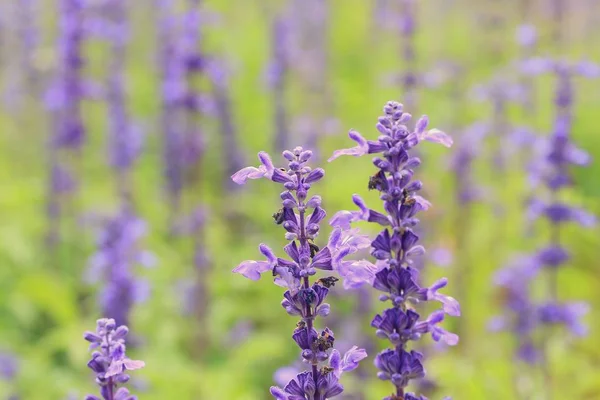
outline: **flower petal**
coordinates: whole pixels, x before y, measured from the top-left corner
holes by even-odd
[[[367,357],[367,353],[365,349],[360,349],[356,346],[354,346],[346,352],[342,360],[342,369],[345,373],[353,370],[357,368],[361,360]]]
[[[270,389],[270,392],[276,400],[287,400],[289,399],[289,395],[286,394],[283,390],[278,387],[274,386],[273,385]]]
[[[270,263],[266,261],[260,261],[246,260],[239,264],[232,272],[241,274],[245,277],[252,280],[256,280],[260,279],[260,274],[267,271],[273,269]]]
[[[349,130],[348,136],[357,143],[357,146],[351,148],[338,150],[334,151],[332,155],[327,161],[330,162],[343,155],[347,155],[356,157],[364,155],[368,153],[369,148],[366,140],[357,132],[353,130]]]
[[[426,140],[432,142],[441,144],[446,147],[452,147],[453,141],[451,137],[445,133],[437,129],[431,129],[420,134],[418,134],[419,141]]]
[[[266,168],[260,166],[259,168],[253,167],[247,167],[243,168],[237,172],[232,175],[231,178],[234,182],[240,185],[245,184],[248,179],[259,179],[265,177],[267,173]]]

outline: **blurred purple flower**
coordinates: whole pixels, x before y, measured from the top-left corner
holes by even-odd
[[[528,48],[532,48],[537,44],[538,36],[537,30],[535,26],[531,24],[523,24],[518,26],[516,36],[517,42],[520,46]]]
[[[153,266],[155,262],[154,255],[140,248],[140,241],[146,233],[146,225],[142,220],[134,216],[132,212],[124,208],[114,217],[106,220],[97,240],[98,251],[90,258],[87,273],[87,279],[92,282],[103,281],[104,285],[100,297],[100,301],[104,314],[124,325],[128,322],[131,309],[134,303],[145,301],[149,293],[149,287],[147,282],[138,278],[134,275],[133,266],[137,264],[147,267]]]
[[[596,222],[595,216],[580,208],[560,201],[559,194],[562,188],[573,184],[569,169],[574,165],[585,165],[590,161],[587,153],[577,148],[571,141],[571,121],[573,110],[574,94],[573,77],[579,74],[588,77],[595,77],[597,66],[590,63],[569,63],[563,60],[539,58],[527,60],[522,64],[525,73],[536,74],[547,72],[555,74],[556,82],[554,101],[555,109],[555,122],[552,134],[547,138],[540,138],[535,142],[533,160],[529,167],[530,181],[537,186],[540,182],[545,185],[546,199],[533,198],[528,201],[527,216],[530,222],[543,217],[550,223],[550,243],[540,249],[533,255],[520,257],[517,265],[509,265],[497,274],[496,283],[503,287],[507,293],[504,297],[505,315],[494,319],[491,327],[495,329],[506,329],[516,333],[518,340],[517,356],[528,363],[547,362],[540,357],[545,351],[543,344],[534,340],[536,330],[548,325],[563,324],[575,335],[582,335],[587,332],[580,320],[587,310],[585,303],[559,303],[558,298],[559,282],[557,276],[557,269],[565,265],[570,259],[570,253],[560,243],[560,232],[564,223],[575,222],[585,227],[593,226]],[[530,298],[531,286],[544,269],[549,279],[550,289],[546,300],[534,302]]]
[[[19,362],[17,358],[14,354],[4,351],[0,351],[0,379],[8,380],[9,381],[15,378],[18,372],[19,368]]]
[[[130,183],[127,179],[134,162],[141,152],[143,141],[143,134],[139,125],[129,119],[127,107],[125,69],[127,46],[129,39],[129,12],[127,3],[117,0],[105,0],[102,6],[105,18],[101,25],[111,46],[111,56],[106,85],[106,97],[109,115],[108,122],[108,149],[109,163],[115,170],[118,176],[118,184],[120,192],[125,201],[129,201]]]
[[[457,148],[451,160],[451,166],[455,174],[456,182],[456,188],[457,204],[466,207],[470,203],[481,199],[482,194],[481,188],[477,187],[472,175],[473,173],[473,163],[478,155],[482,146],[484,140],[490,133],[490,125],[481,122],[477,122],[466,128],[457,143]]]

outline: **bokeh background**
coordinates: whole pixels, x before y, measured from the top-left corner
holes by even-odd
[[[518,253],[531,252],[549,240],[548,222],[527,220],[527,200],[546,191],[530,183],[528,166],[536,153],[536,139],[550,135],[554,123],[556,78],[553,74],[526,75],[522,66],[529,58],[541,56],[577,63],[584,60],[600,62],[600,4],[594,0],[395,0],[252,0],[238,1],[0,0],[0,180],[0,399],[74,399],[98,391],[86,363],[90,355],[82,336],[108,310],[122,313],[132,332],[128,355],[147,362],[128,387],[142,399],[266,400],[277,369],[297,363],[300,355],[290,337],[296,322],[279,306],[282,290],[265,277],[256,283],[230,272],[242,260],[258,258],[257,245],[284,246],[283,233],[270,216],[279,209],[278,187],[264,180],[234,188],[228,177],[241,166],[257,165],[256,152],[266,150],[281,164],[278,149],[302,145],[313,148],[327,175],[316,187],[329,214],[352,207],[351,194],[360,193],[375,206],[378,194],[366,190],[373,168],[368,158],[325,161],[334,149],[353,146],[345,133],[352,127],[371,139],[378,135],[374,126],[386,100],[402,101],[413,115],[428,114],[432,125],[449,133],[456,142],[451,149],[426,144],[420,146],[423,163],[417,174],[433,207],[422,215],[422,239],[429,252],[424,258],[424,281],[446,276],[451,280],[446,291],[462,303],[463,317],[447,321],[445,326],[461,335],[459,346],[448,349],[423,342],[427,350],[428,394],[432,399],[600,399],[599,229],[568,224],[561,238],[573,257],[559,272],[559,298],[587,301],[591,308],[584,320],[590,334],[580,339],[557,327],[548,338],[546,367],[551,379],[543,380],[543,367],[515,361],[515,336],[510,332],[490,332],[489,320],[501,313],[506,294],[494,285],[494,273]],[[390,393],[390,384],[376,380],[371,357],[385,344],[375,338],[369,319],[382,308],[373,290],[346,291],[337,284],[329,319],[343,351],[355,343],[368,348],[371,355],[353,375],[344,376],[344,399],[378,399]],[[573,81],[574,98],[572,140],[593,157],[589,166],[572,170],[574,185],[562,194],[567,202],[600,214],[600,138],[598,124],[600,79],[575,76]],[[543,298],[547,286],[542,277],[531,284],[532,291]]]

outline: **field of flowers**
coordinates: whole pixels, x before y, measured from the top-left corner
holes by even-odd
[[[1,0],[0,9],[0,400],[144,400],[283,400],[600,399],[600,146],[600,3],[594,0]]]

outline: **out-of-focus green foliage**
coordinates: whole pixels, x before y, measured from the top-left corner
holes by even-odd
[[[167,238],[168,212],[162,188],[160,136],[156,129],[160,103],[155,55],[153,12],[149,1],[134,5],[134,35],[128,58],[128,85],[132,113],[147,122],[148,142],[134,174],[133,191],[139,213],[151,227],[145,244],[159,259],[156,268],[140,271],[152,284],[151,298],[134,309],[131,330],[138,344],[130,350],[132,357],[146,361],[146,368],[133,374],[132,391],[147,400],[171,399],[244,400],[267,399],[274,370],[295,361],[298,351],[290,336],[295,323],[279,306],[282,291],[266,277],[254,283],[230,272],[238,262],[258,257],[257,244],[263,241],[275,249],[285,244],[282,233],[272,222],[271,215],[278,207],[278,192],[270,182],[256,181],[227,198],[223,191],[219,133],[215,121],[206,121],[208,146],[201,188],[184,200],[188,205],[200,198],[210,209],[207,238],[212,270],[203,277],[210,290],[209,317],[201,323],[183,312],[180,282],[194,275],[190,241]],[[511,335],[488,333],[487,319],[500,312],[500,296],[492,285],[492,273],[518,251],[531,251],[547,239],[547,225],[536,224],[533,236],[525,236],[523,204],[529,192],[521,161],[515,158],[505,176],[493,175],[492,148],[482,148],[473,172],[490,201],[472,204],[464,221],[454,200],[453,177],[447,162],[452,151],[423,144],[423,165],[418,174],[434,207],[423,215],[425,244],[430,248],[444,247],[455,253],[457,239],[462,236],[468,250],[454,256],[454,264],[445,270],[430,264],[424,277],[428,283],[443,275],[452,279],[447,292],[460,299],[464,317],[447,324],[462,334],[460,346],[432,354],[426,365],[430,377],[441,385],[435,399],[451,394],[455,399],[516,399],[514,381],[540,398],[600,399],[600,373],[598,263],[600,240],[598,229],[569,228],[562,236],[574,255],[568,268],[560,271],[560,298],[587,300],[592,308],[586,319],[591,334],[583,340],[566,339],[565,333],[556,332],[550,344],[551,385],[544,383],[540,371],[528,372],[514,360]],[[62,399],[98,391],[86,363],[89,356],[82,335],[101,316],[95,301],[98,288],[81,282],[87,259],[93,252],[93,234],[85,223],[74,225],[53,254],[44,247],[45,220],[44,211],[48,173],[45,146],[51,125],[38,100],[26,95],[25,103],[12,112],[0,112],[0,350],[13,351],[21,362],[17,378],[11,382],[0,381],[0,400],[12,392],[27,400]],[[451,60],[463,66],[465,74],[457,77],[462,97],[449,96],[451,82],[437,87],[419,89],[416,115],[427,112],[433,124],[460,139],[460,134],[449,130],[489,116],[490,107],[472,97],[471,87],[490,78],[496,69],[510,63],[519,54],[513,36],[519,18],[511,1],[501,11],[507,26],[490,35],[478,21],[490,2],[421,1],[417,38],[417,55],[420,71],[428,71],[440,60]],[[325,159],[334,149],[351,145],[345,134],[350,127],[374,138],[374,124],[383,104],[390,99],[403,101],[401,87],[387,82],[386,76],[402,69],[397,34],[373,26],[370,9],[374,0],[331,0],[328,80],[335,104],[327,113],[339,120],[339,133],[321,138],[319,152]],[[278,6],[274,2],[251,0],[240,2],[206,0],[206,8],[217,14],[206,26],[206,51],[226,55],[233,70],[231,88],[238,138],[250,164],[256,164],[255,154],[261,149],[272,150],[272,105],[263,77],[269,54],[268,25]],[[71,211],[76,215],[114,211],[117,203],[112,175],[105,162],[105,107],[89,101],[84,110],[91,139],[85,147],[81,165],[81,190]],[[574,140],[594,157],[591,167],[574,171],[577,187],[566,194],[568,200],[600,214],[600,138],[596,113],[600,104],[600,82],[577,80]],[[378,194],[366,192],[370,160],[346,158],[326,166],[326,179],[316,187],[329,213],[353,207],[350,196],[359,191],[375,206]],[[516,106],[510,109],[514,122],[531,126],[541,135],[547,134],[553,121],[552,100],[553,80],[536,77],[536,109],[526,116]],[[564,28],[568,38],[565,57],[600,59],[599,31],[584,36],[580,22],[590,17],[583,9],[572,11]],[[344,382],[349,392],[360,391],[370,400],[389,394],[389,384],[372,379],[361,383],[347,375]],[[92,75],[99,78],[104,73],[109,50],[99,42],[88,46]],[[557,53],[548,43],[551,17],[540,5],[532,19],[541,29],[541,53]],[[356,297],[337,287],[332,310],[351,320]],[[53,63],[50,35],[55,31],[52,14],[44,14],[45,47],[39,50],[42,62]],[[291,83],[290,104],[296,104],[304,96],[301,85]],[[248,336],[234,339],[242,321],[253,326]],[[489,41],[502,42],[500,59],[490,51]],[[372,353],[361,368],[373,377]],[[239,216],[238,229],[227,226],[231,212]],[[459,293],[452,283],[461,274],[465,290]],[[206,332],[208,343],[195,343],[198,331]],[[374,337],[368,319],[362,322],[365,334]],[[373,313],[381,307],[374,301]]]

